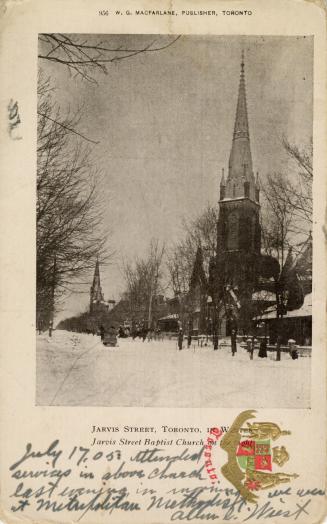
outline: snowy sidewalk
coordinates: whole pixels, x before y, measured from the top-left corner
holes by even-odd
[[[310,387],[311,359],[303,358],[294,361],[287,355],[283,354],[281,363],[271,360],[272,354],[265,359],[259,359],[256,353],[252,362],[245,350],[239,347],[237,353],[233,358],[228,347],[221,347],[215,352],[212,347],[192,347],[178,352],[176,341],[146,341],[126,339],[119,339],[119,348],[104,347],[97,336],[55,330],[51,340],[44,334],[37,337],[37,376],[36,405],[110,406],[205,407],[268,407],[305,408],[310,406]]]

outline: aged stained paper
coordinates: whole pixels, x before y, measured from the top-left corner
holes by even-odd
[[[321,522],[325,514],[325,339],[325,298],[326,46],[325,11],[318,3],[285,1],[281,2],[59,2],[4,3],[1,14],[1,303],[1,521],[110,522],[232,521]]]

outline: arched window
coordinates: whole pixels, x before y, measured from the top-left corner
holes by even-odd
[[[234,250],[238,249],[238,226],[239,228],[238,220],[238,216],[236,212],[232,212],[228,217],[228,228],[227,249],[230,250]]]

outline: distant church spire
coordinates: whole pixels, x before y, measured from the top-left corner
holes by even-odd
[[[201,245],[199,243],[196,253],[195,260],[191,277],[190,284],[190,289],[194,289],[197,283],[201,283],[202,285],[206,285],[206,278],[203,266],[203,254]]]
[[[93,280],[93,283],[90,290],[90,310],[91,312],[96,310],[104,301],[100,280],[100,276],[99,261],[98,256],[96,262],[96,263]]]
[[[99,261],[98,257],[97,257],[95,269],[93,280],[93,288],[97,287],[95,286],[100,286],[100,276],[99,265]]]
[[[239,87],[235,119],[231,153],[230,152],[228,175],[226,183],[225,198],[234,198],[247,197],[256,201],[255,180],[253,172],[252,159],[250,144],[248,117],[246,96],[244,52],[242,50]]]

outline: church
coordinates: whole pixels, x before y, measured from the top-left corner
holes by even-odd
[[[312,241],[311,236],[302,254],[293,262],[290,252],[282,269],[276,257],[261,252],[260,197],[259,172],[254,170],[251,148],[246,89],[244,54],[242,53],[235,119],[227,172],[222,168],[218,206],[218,217],[216,225],[216,254],[210,259],[208,275],[204,269],[204,264],[202,248],[198,245],[194,260],[186,301],[186,314],[179,313],[176,323],[193,336],[204,335],[211,336],[217,344],[217,336],[229,336],[233,330],[239,335],[246,336],[260,333],[259,325],[264,328],[262,335],[270,337],[273,341],[279,336],[285,344],[289,338],[294,338],[301,343],[311,340],[311,316],[307,303],[311,301],[312,255]]]
[[[89,311],[92,316],[100,318],[102,314],[107,312],[111,310],[115,305],[115,301],[111,300],[105,301],[104,296],[102,290],[100,279],[100,267],[98,258],[97,257],[92,285],[90,291],[90,304]]]
[[[278,261],[273,257],[261,254],[260,199],[259,174],[254,172],[251,150],[246,94],[244,55],[242,54],[240,76],[235,121],[228,166],[227,177],[223,167],[220,185],[219,211],[217,227],[217,246],[216,257],[211,261],[209,275],[209,294],[212,298],[212,308],[215,316],[214,325],[218,325],[221,334],[229,334],[233,328],[240,334],[250,333],[253,318],[259,305],[253,298],[254,293],[263,290],[273,290],[274,283],[278,280],[280,269]]]

